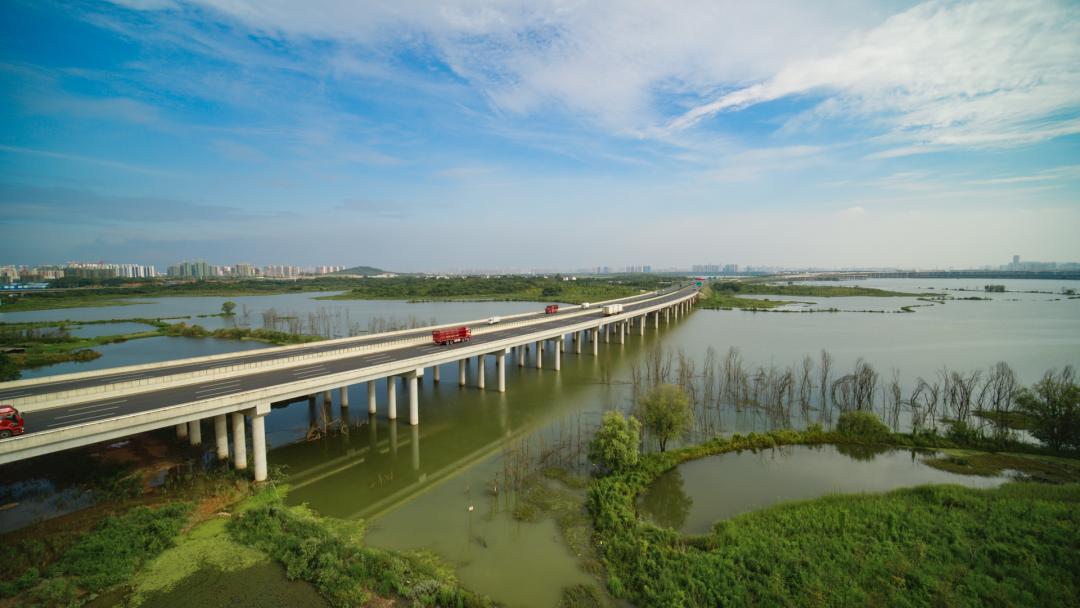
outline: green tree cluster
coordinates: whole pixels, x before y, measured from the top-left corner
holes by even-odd
[[[589,446],[589,458],[598,474],[621,473],[638,463],[641,426],[635,416],[624,417],[622,413],[613,410],[604,414],[601,424]]]
[[[646,393],[639,399],[638,408],[645,428],[649,434],[657,439],[661,452],[665,451],[669,440],[684,436],[689,430],[692,420],[692,412],[689,397],[682,388],[671,384],[660,384]]]

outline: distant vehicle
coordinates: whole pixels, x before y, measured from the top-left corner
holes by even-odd
[[[585,302],[581,304],[581,308],[583,309],[587,309],[591,307],[591,303],[587,302]]]
[[[556,304],[550,304],[552,305],[547,305],[545,308],[545,314],[554,314],[558,312],[559,308],[560,307]]]
[[[497,324],[501,322],[501,318],[497,316],[495,316],[488,319],[487,324],[492,325]]]
[[[603,312],[604,316],[610,316],[622,313],[623,311],[623,304],[611,304],[603,307]]]
[[[434,343],[441,345],[446,345],[461,342],[468,342],[471,338],[471,329],[465,326],[455,328],[436,330],[432,331],[432,338]]]
[[[24,422],[22,417],[14,407],[9,405],[0,405],[0,439],[7,438],[24,433]]]

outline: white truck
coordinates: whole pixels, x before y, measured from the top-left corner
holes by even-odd
[[[623,304],[610,304],[604,306],[602,310],[604,316],[610,316],[622,313],[623,311]]]

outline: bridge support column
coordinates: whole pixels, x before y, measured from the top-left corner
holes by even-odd
[[[215,435],[216,447],[218,460],[223,461],[227,461],[229,457],[229,450],[227,429],[228,425],[225,413],[214,417]]]
[[[542,369],[542,362],[544,347],[543,341],[536,341],[536,350],[535,367],[538,369]]]
[[[195,420],[188,423],[188,431],[190,445],[195,446],[201,445],[201,420]]]
[[[440,366],[435,364],[432,368],[433,379],[433,383],[440,383]]]
[[[181,439],[187,438],[188,434],[188,427],[187,423],[181,423],[176,425],[177,437]]]
[[[659,329],[660,323],[660,313],[661,312],[657,311],[654,314],[654,329]]]
[[[560,352],[565,353],[566,351],[566,344],[565,335],[560,335],[557,340],[558,340],[558,345]]]
[[[505,370],[506,352],[496,353],[496,360],[497,382],[498,392],[503,393],[505,392]]]
[[[233,465],[236,470],[245,470],[247,467],[247,458],[245,428],[245,415],[243,411],[232,413],[233,443]]]
[[[558,344],[555,350],[555,358],[554,367],[555,371],[561,371],[561,355],[564,351],[565,343],[563,336],[559,336],[557,340]]]
[[[477,388],[481,390],[485,390],[485,376],[486,372],[485,357],[484,355],[477,355]]]
[[[418,380],[419,376],[418,372],[413,372],[408,375],[409,399],[409,423],[414,426],[418,424],[419,420],[418,406],[419,394],[419,384]]]
[[[606,343],[610,343],[610,323],[608,323],[604,325],[604,342]]]
[[[516,347],[518,362],[518,367],[525,367],[525,345],[520,345]]]
[[[377,402],[376,395],[376,380],[370,380],[367,382],[368,406],[369,414],[375,414]]]
[[[332,404],[332,393],[329,389],[323,392],[323,403],[324,409],[329,410]]]
[[[466,384],[466,376],[467,372],[466,367],[468,359],[462,359],[458,361],[459,382],[459,386],[464,387]]]
[[[254,465],[254,481],[261,482],[266,480],[268,475],[266,442],[264,417],[269,413],[270,408],[269,404],[261,405],[251,410],[252,420],[252,442]]]
[[[645,333],[646,322],[647,318],[647,314],[638,318],[639,326],[639,334],[643,336]]]
[[[581,354],[582,350],[583,332],[579,331],[572,334],[575,345],[575,354]]]
[[[339,395],[340,407],[345,408],[349,407],[348,390],[348,386],[342,386],[339,390]]]
[[[591,338],[592,346],[592,352],[593,356],[598,356],[599,332],[599,328],[592,330],[592,340]]]
[[[626,323],[625,321],[619,324],[619,344],[625,344],[625,336],[627,332]]]
[[[391,376],[387,378],[387,395],[388,419],[392,420],[396,420],[397,416],[396,405],[396,378]]]

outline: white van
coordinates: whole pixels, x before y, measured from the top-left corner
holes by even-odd
[[[492,325],[497,324],[501,322],[501,318],[497,316],[496,316],[489,318],[487,322],[488,325]]]

